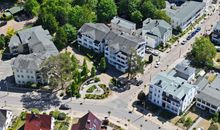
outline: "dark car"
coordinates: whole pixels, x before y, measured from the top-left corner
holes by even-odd
[[[7,24],[7,21],[0,21],[0,27],[1,27]]]
[[[140,86],[143,82],[144,81],[140,80],[137,82],[137,86]]]
[[[65,104],[61,104],[61,107],[60,105],[59,109],[64,110],[69,110],[70,109],[69,105]]]
[[[196,28],[195,32],[197,32],[201,31],[201,27],[197,27],[199,28]]]

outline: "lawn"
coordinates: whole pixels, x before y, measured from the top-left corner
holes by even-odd
[[[24,127],[25,121],[26,120],[22,120],[21,117],[17,117],[13,122],[11,128],[10,126],[9,130],[19,130],[23,125]]]
[[[71,118],[70,117],[66,117],[66,119],[62,121],[60,120],[56,120],[55,123],[55,130],[69,130],[69,127],[72,125],[70,124]]]
[[[218,68],[220,67],[220,53],[217,53],[215,58],[214,59],[214,66]]]
[[[92,93],[93,91],[97,89],[96,86],[97,85],[95,85],[91,86],[89,89],[88,88],[86,92],[88,93]]]

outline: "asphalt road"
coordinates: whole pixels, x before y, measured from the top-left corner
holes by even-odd
[[[178,129],[179,130],[181,129],[167,122],[163,124],[159,121],[155,119],[158,117],[149,117],[135,111],[130,114],[129,111],[132,110],[131,104],[136,98],[139,91],[143,90],[147,92],[149,87],[144,88],[144,84],[148,84],[153,77],[155,75],[162,70],[168,70],[173,67],[177,64],[179,60],[183,59],[186,54],[191,48],[191,44],[195,41],[195,37],[197,37],[203,33],[204,33],[206,29],[211,27],[211,25],[216,23],[218,19],[218,13],[211,16],[200,26],[202,29],[200,33],[199,33],[193,38],[184,45],[179,44],[171,49],[169,53],[165,53],[161,54],[161,64],[159,68],[154,68],[154,63],[146,69],[145,74],[140,78],[144,80],[143,86],[137,87],[133,87],[129,90],[125,92],[121,93],[116,96],[112,98],[100,101],[86,100],[81,99],[79,100],[73,99],[72,101],[68,100],[61,100],[61,103],[68,103],[74,112],[82,112],[86,113],[89,110],[95,113],[95,114],[108,115],[108,111],[111,111],[111,117],[123,124],[129,124],[127,128],[130,130],[140,129],[147,130],[153,130],[161,129],[174,130]],[[4,92],[0,92],[0,106],[4,106],[8,107],[12,109],[23,109],[23,102],[21,102],[23,93],[10,93],[8,94]],[[181,41],[187,37],[187,34],[179,40]],[[82,103],[82,105],[79,104]],[[129,123],[128,121],[129,118]]]

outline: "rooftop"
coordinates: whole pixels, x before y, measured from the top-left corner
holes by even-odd
[[[191,1],[187,1],[179,7],[175,8],[177,9],[172,9],[168,8],[166,9],[167,13],[171,18],[171,19],[175,19],[180,21],[183,22],[187,21],[189,19],[200,10],[205,7],[205,3],[203,2]]]
[[[6,10],[6,12],[10,12],[12,15],[17,13],[23,10],[25,8],[22,6],[15,6],[11,8]]]
[[[89,112],[81,118],[79,119],[78,123],[73,125],[72,128],[72,130],[84,130],[84,129],[88,130],[92,129],[90,130],[99,130],[101,129],[102,121],[98,119],[95,115],[90,112]]]
[[[80,33],[89,37],[93,39],[101,42],[104,38],[106,34],[110,31],[109,26],[108,28],[105,24],[101,23],[95,23],[97,24],[91,23],[86,23],[80,28],[79,33]]]
[[[172,29],[171,25],[165,21],[164,20],[154,19],[155,20],[148,18],[147,19],[143,21],[143,25],[142,30],[149,30],[149,33],[153,34],[161,38],[163,38],[165,33],[169,30]]]
[[[190,66],[189,65],[188,63],[184,62],[181,63],[176,65],[175,68],[176,71],[184,74],[185,75],[190,76],[195,73],[196,69]]]
[[[120,26],[131,30],[136,29],[136,24],[132,22],[125,19],[121,18],[117,16],[116,16],[111,20],[111,24],[112,23],[116,24]]]
[[[216,106],[220,107],[220,87],[219,82],[220,84],[220,74],[218,74],[214,81],[210,84],[207,84],[206,87],[205,87],[201,90],[197,96],[197,98],[201,99],[207,102]]]
[[[153,79],[154,80],[150,83],[155,85],[157,85],[155,86],[161,87],[164,91],[165,92],[173,96],[179,98],[177,99],[182,99],[190,90],[191,89],[195,87],[197,87],[188,83],[187,82],[187,81],[181,78],[177,77],[170,76],[169,74],[163,72],[159,74]]]

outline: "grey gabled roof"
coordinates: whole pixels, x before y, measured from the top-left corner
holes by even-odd
[[[195,74],[195,70],[197,69],[194,68],[189,66],[188,64],[184,63],[179,63],[181,64],[177,64],[175,67],[175,70],[180,73],[183,73],[184,75],[191,76],[193,74]]]
[[[148,18],[147,19],[143,21],[143,25],[142,30],[148,30],[149,32],[150,33],[161,38],[163,38],[165,33],[169,30],[172,29],[171,25],[165,21],[163,20],[155,19],[155,20]],[[145,35],[144,33],[143,35]]]
[[[191,1],[187,1],[182,5],[180,5],[182,6],[174,10],[172,9],[167,9],[167,14],[172,18],[170,19],[177,20],[178,20],[182,22],[183,23],[185,22],[192,17],[193,17],[194,14],[205,7],[206,4],[203,2]]]
[[[6,120],[7,116],[7,110],[0,109],[0,127],[1,129],[4,125],[7,119]]]
[[[111,24],[112,23],[116,24],[127,29],[134,30],[132,29],[136,29],[136,24],[132,22],[125,19],[121,18],[117,16],[116,16],[111,20]]]
[[[4,10],[7,12],[10,12],[12,15],[20,12],[25,9],[24,8],[23,6],[15,6],[9,9]]]
[[[178,99],[182,99],[191,89],[197,87],[194,85],[192,85],[186,82],[187,81],[183,79],[178,77],[174,77],[170,75],[167,73],[161,72],[163,73],[160,73],[154,77],[153,81],[150,83],[153,84],[162,88],[166,93],[178,98]]]
[[[196,97],[209,103],[218,107],[220,107],[220,75],[218,74],[214,81],[210,84],[207,84],[207,85],[204,89],[200,91],[198,95]]]
[[[119,32],[119,31],[112,30],[106,35],[105,39],[107,42],[107,44],[109,48],[111,53],[124,52],[122,53],[128,54],[128,55],[132,53],[132,51],[136,50],[139,44],[144,42],[144,40],[138,37],[135,37],[135,36],[124,33]]]
[[[85,35],[91,38],[92,39],[96,40],[101,42],[104,38],[106,34],[110,31],[109,26],[108,28],[105,24],[101,23],[85,23],[79,30],[78,32],[81,34]]]
[[[38,70],[42,61],[52,55],[56,55],[59,53],[56,47],[52,41],[51,40],[52,38],[48,30],[45,30],[41,27],[43,26],[39,26],[35,27],[27,29],[17,32],[17,34],[12,37],[9,44],[9,47],[17,46],[20,44],[28,44],[29,49],[31,54],[25,55],[21,55],[17,56],[15,60],[12,63],[12,67],[18,69],[23,69]]]

